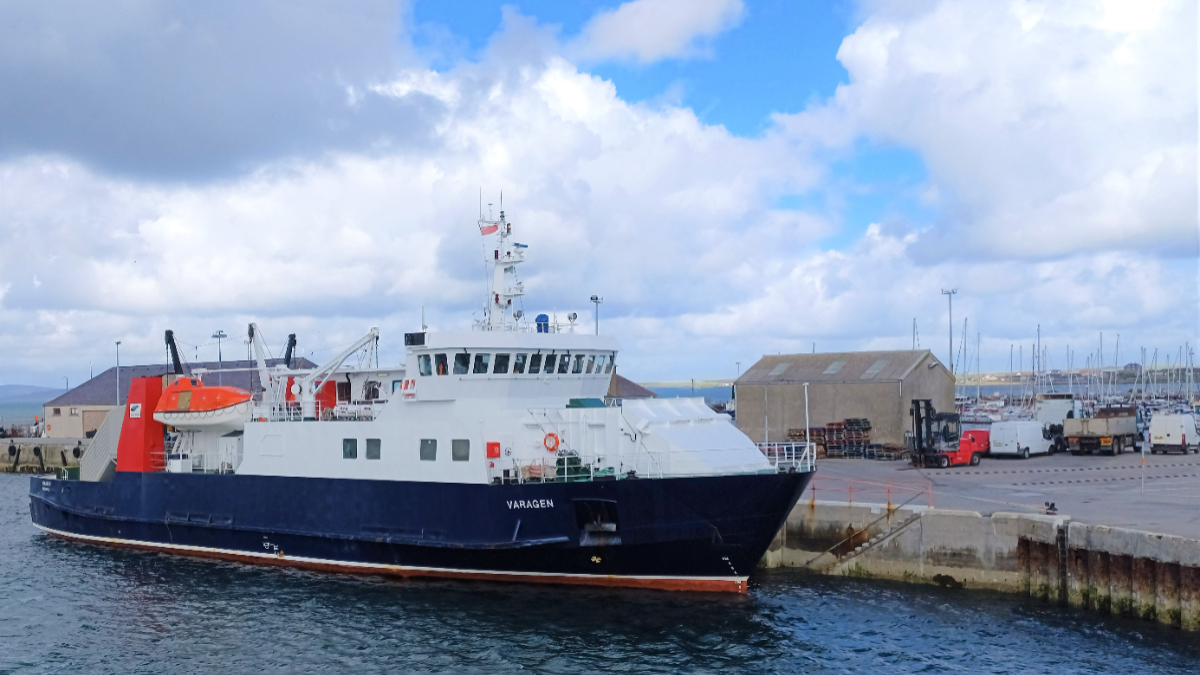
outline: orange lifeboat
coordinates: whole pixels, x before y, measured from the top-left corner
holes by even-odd
[[[251,393],[235,387],[221,386],[206,386],[196,378],[179,377],[164,390],[154,413],[154,420],[182,429],[207,430],[240,430],[249,419],[251,411]]]

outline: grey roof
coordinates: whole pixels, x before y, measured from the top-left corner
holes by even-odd
[[[790,384],[898,381],[927,359],[939,367],[945,368],[929,350],[900,350],[778,355],[764,356],[737,379],[736,384],[786,383]]]
[[[614,372],[611,378],[607,396],[611,398],[656,398],[657,394],[651,390],[636,383]]]
[[[43,406],[116,405],[117,367],[105,371],[47,403]],[[190,363],[185,365],[185,370],[207,369],[213,371],[204,376],[205,383],[211,385],[221,384],[251,391],[257,391],[259,379],[256,370],[242,370],[235,372],[222,372],[218,378],[218,366],[223,370],[254,368],[256,362],[245,360],[234,360],[221,363],[213,362]],[[120,366],[120,405],[125,402],[131,379],[137,377],[159,377],[172,372],[171,366],[164,364]],[[293,357],[293,367],[299,369],[315,368],[316,364],[303,357]],[[268,368],[283,363],[282,359],[267,359]]]

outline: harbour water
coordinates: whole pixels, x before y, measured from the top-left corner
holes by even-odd
[[[792,571],[769,571],[755,577],[749,595],[718,595],[355,577],[189,559],[66,543],[42,535],[28,522],[28,476],[0,475],[0,630],[0,673],[331,672],[579,673],[584,672],[659,673],[689,672],[820,673],[828,672],[1165,673],[1195,672],[1200,655],[1194,636],[1137,621],[1104,618],[1023,601],[1007,595],[814,576]]]

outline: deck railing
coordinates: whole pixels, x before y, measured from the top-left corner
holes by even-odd
[[[766,456],[771,465],[781,470],[793,470],[801,472],[813,471],[815,467],[815,451],[805,442],[766,442],[756,444],[761,452]]]

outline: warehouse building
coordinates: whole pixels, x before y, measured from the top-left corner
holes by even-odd
[[[804,383],[808,383],[808,417],[810,426],[819,427],[852,419],[870,420],[872,443],[901,444],[910,425],[909,411],[912,399],[931,399],[936,410],[953,412],[955,378],[929,350],[800,354],[764,356],[735,381],[737,427],[756,442],[786,440],[805,428],[805,398]]]
[[[58,438],[90,438],[103,422],[109,411],[125,402],[130,382],[133,378],[167,376],[171,371],[171,366],[164,364],[153,365],[121,366],[118,371],[116,367],[108,369],[58,397],[44,404],[45,437]],[[191,370],[208,370],[203,379],[205,384],[233,386],[249,391],[257,391],[259,380],[255,362],[247,360],[188,364]],[[299,369],[315,368],[315,364],[304,358],[293,358],[293,367]],[[267,359],[268,368],[283,363],[283,359]]]

